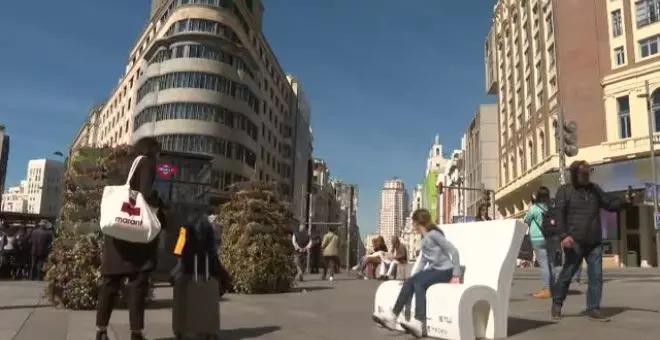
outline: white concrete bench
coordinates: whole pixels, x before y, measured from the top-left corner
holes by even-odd
[[[458,250],[463,273],[462,284],[436,284],[427,289],[427,332],[429,337],[447,339],[473,340],[477,338],[495,339],[507,337],[507,326],[511,288],[517,257],[527,226],[518,220],[498,220],[491,221],[441,225],[441,229]],[[377,290],[375,298],[375,313],[392,309],[401,288],[402,281],[388,281],[381,284]],[[409,320],[414,309],[414,297],[411,304],[399,317],[399,321]],[[404,330],[398,325],[398,330]]]

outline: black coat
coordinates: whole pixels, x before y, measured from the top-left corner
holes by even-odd
[[[605,193],[597,184],[590,184],[582,186],[575,186],[572,184],[565,184],[558,188],[555,200],[555,206],[558,211],[557,215],[557,223],[561,231],[559,237],[562,239],[568,236],[572,236],[575,241],[593,245],[602,243],[602,234],[600,212],[601,209],[613,212],[617,212],[628,206],[628,202],[610,194]]]
[[[53,232],[43,227],[39,227],[34,230],[30,236],[29,240],[31,245],[30,254],[35,257],[42,258],[47,256],[50,250],[53,239]]]
[[[158,242],[159,238],[157,237],[150,243],[135,243],[121,240],[108,236],[104,236],[104,241],[101,262],[101,271],[103,275],[122,275],[140,272],[149,272],[155,269],[157,261],[158,247]],[[156,174],[156,160],[149,157],[145,157],[140,162],[136,170],[130,183],[131,189],[139,191],[143,196],[146,202],[151,206],[159,208],[158,216],[161,223],[162,229],[166,228],[166,222],[163,217],[163,203],[153,188]],[[134,159],[128,158],[121,163],[119,172],[116,177],[108,179],[109,185],[120,185],[126,182],[133,160]]]

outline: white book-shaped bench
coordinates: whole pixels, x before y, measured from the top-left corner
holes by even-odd
[[[439,226],[447,238],[458,249],[463,275],[461,284],[436,284],[427,289],[427,332],[429,337],[442,339],[471,340],[478,338],[495,339],[507,337],[507,327],[511,289],[517,258],[527,226],[519,220],[496,220],[492,221],[449,224]],[[376,293],[374,313],[392,309],[401,288],[402,281],[386,281],[379,286]],[[410,307],[400,314],[399,321],[403,321],[413,316],[410,311],[414,311],[414,297]]]

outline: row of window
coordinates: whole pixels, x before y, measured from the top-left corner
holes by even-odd
[[[226,10],[230,10],[235,17],[236,17],[247,34],[249,35],[250,29],[247,21],[240,12],[236,5],[234,0],[177,0],[173,7],[178,7],[183,5],[194,4],[198,4],[211,6],[221,8]],[[249,5],[248,8],[252,8]]]
[[[163,62],[171,59],[182,58],[195,58],[215,60],[234,66],[237,70],[242,71],[249,75],[251,78],[256,79],[255,75],[247,66],[243,59],[232,54],[204,44],[184,44],[180,45],[176,45],[168,49],[159,50],[150,61],[150,64]]]
[[[198,120],[223,124],[231,128],[239,129],[247,133],[252,139],[256,141],[258,137],[258,127],[245,115],[239,112],[235,112],[219,106],[208,104],[178,102],[180,103],[169,103],[145,108],[134,117],[133,127],[134,131],[140,128],[143,124],[166,120],[176,120],[180,119],[191,120]]]
[[[137,92],[137,101],[138,103],[149,93],[167,89],[180,88],[193,88],[209,90],[223,93],[237,99],[245,102],[253,109],[255,113],[259,113],[259,99],[247,86],[240,84],[221,76],[199,72],[173,72],[150,78],[141,85]]]
[[[175,34],[187,32],[199,32],[208,33],[225,37],[227,39],[234,42],[240,42],[235,32],[229,27],[219,22],[211,20],[193,18],[180,20],[172,24],[166,33],[166,37]]]
[[[214,137],[202,135],[178,134],[169,134],[156,136],[161,145],[163,150],[187,153],[204,153],[224,156],[226,158],[240,161],[255,169],[257,156],[255,152],[239,143],[228,141]]]

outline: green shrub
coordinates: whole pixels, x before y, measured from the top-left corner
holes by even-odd
[[[222,261],[233,278],[234,290],[238,293],[256,294],[267,293],[278,293],[290,291],[294,281],[295,270],[292,259],[293,248],[288,224],[290,220],[291,214],[286,203],[281,200],[275,184],[260,182],[245,182],[233,188],[230,201],[223,206],[219,215],[220,222],[223,227]]]

